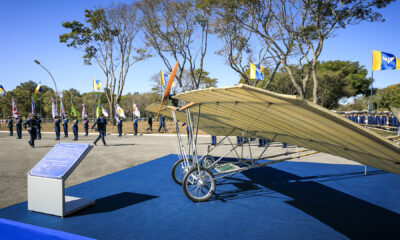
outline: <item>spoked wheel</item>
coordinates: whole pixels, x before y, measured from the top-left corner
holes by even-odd
[[[213,173],[209,170],[203,167],[197,168],[199,167],[192,167],[189,171],[184,177],[182,186],[185,194],[191,201],[196,202],[201,202],[206,201],[211,198],[215,190],[216,186],[214,177]]]
[[[177,184],[182,185],[182,182],[185,175],[189,170],[192,166],[192,159],[189,159],[189,164],[187,167],[184,163],[184,159],[181,159],[174,163],[174,164],[172,168],[171,173],[172,178]]]
[[[207,169],[211,170],[210,168],[214,162],[215,160],[211,155],[208,155],[204,156],[204,157],[202,161],[201,166]]]

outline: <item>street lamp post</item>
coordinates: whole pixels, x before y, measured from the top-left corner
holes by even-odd
[[[42,65],[41,64],[38,60],[34,60],[34,62],[43,68],[50,76],[54,84],[56,92],[56,108],[57,110],[58,102],[58,91],[55,80],[51,73],[50,73],[48,69],[47,69]]]

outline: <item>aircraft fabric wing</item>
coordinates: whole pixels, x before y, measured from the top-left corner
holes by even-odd
[[[339,115],[309,101],[301,100],[297,96],[279,94],[250,86],[240,84],[233,87],[204,89],[187,92],[174,96],[177,99],[198,104],[190,108],[193,114],[197,112],[197,105],[201,107],[199,128],[207,127],[209,131],[203,130],[213,135],[225,135],[209,129],[218,126],[229,126],[236,130],[231,135],[241,136],[242,131],[249,132],[248,136],[271,139],[276,136],[275,141],[287,143],[342,157],[370,166],[400,175],[400,147],[380,136],[367,128],[362,127]],[[210,121],[202,123],[203,118]]]

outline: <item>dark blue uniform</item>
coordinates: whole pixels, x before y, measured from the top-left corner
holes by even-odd
[[[122,135],[122,121],[124,120],[120,119],[117,119],[117,123],[118,133],[121,138]]]
[[[84,125],[83,123],[84,126],[85,136],[88,136],[88,132],[89,126],[88,127],[89,123],[89,120],[87,119],[85,120],[84,121]]]
[[[101,138],[103,142],[104,145],[106,145],[105,139],[104,138],[106,134],[106,128],[107,122],[105,118],[101,118],[101,117],[96,120],[91,128],[92,130],[97,124],[97,128],[99,132],[99,136],[97,138],[93,143],[96,145],[97,141]]]
[[[13,126],[14,122],[13,119],[10,119],[8,123],[8,127],[10,132],[9,136],[13,136]]]
[[[18,135],[17,139],[21,139],[22,137],[22,119],[20,118],[19,117],[16,121],[16,127],[17,137]]]
[[[359,118],[359,123],[361,124],[365,124],[365,116],[363,115],[362,114]]]
[[[374,116],[370,115],[368,118],[368,124],[373,124],[371,125],[376,124],[376,121],[374,120],[376,120]]]
[[[36,119],[27,119],[23,124],[23,125],[25,129],[28,128],[28,131],[30,135],[30,141],[28,141],[31,147],[34,147],[34,142],[36,138],[37,134],[36,129]]]
[[[160,116],[160,126],[158,130],[159,133],[163,127],[165,133],[166,132],[167,132],[165,125],[165,121],[164,116]]]
[[[60,126],[61,120],[59,119],[55,119],[54,122],[55,131],[56,135],[56,140],[60,140]]]
[[[75,119],[73,123],[72,128],[74,136],[74,141],[77,141],[78,139],[78,126],[79,120],[77,119]]]
[[[152,131],[152,125],[153,121],[152,123],[152,117],[150,117],[149,116],[148,121],[149,128],[147,128],[147,132],[148,130]]]
[[[42,120],[40,119],[36,119],[37,136],[37,137],[40,141],[41,137],[41,126]]]
[[[211,146],[212,145],[216,145],[217,143],[217,137],[215,136],[211,136],[212,140]]]
[[[64,136],[66,138],[68,138],[68,125],[69,119],[67,118],[66,117],[63,121],[63,122],[62,126],[63,124]]]
[[[138,131],[138,118],[135,118],[133,122],[134,131],[134,135],[137,135]]]

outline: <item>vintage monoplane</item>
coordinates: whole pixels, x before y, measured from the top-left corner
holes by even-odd
[[[308,156],[320,152],[331,154],[396,174],[400,174],[400,147],[394,143],[367,128],[358,125],[340,115],[308,101],[302,100],[295,96],[279,94],[246,85],[241,84],[231,87],[202,89],[178,94],[174,98],[187,103],[181,107],[163,106],[150,105],[146,110],[172,118],[175,124],[178,142],[179,157],[172,169],[172,177],[177,184],[182,184],[185,195],[194,202],[207,201],[214,193],[216,186],[215,180],[230,175],[247,170],[300,157]],[[238,148],[242,148],[246,145],[244,141],[238,144],[232,142],[229,136],[240,136],[244,138],[256,138],[269,140],[260,154],[249,158],[242,158],[237,154],[238,159],[234,161],[226,161],[224,157]],[[263,156],[273,142],[282,142],[304,148],[300,151],[287,157],[276,160],[269,160]],[[225,136],[212,148],[208,148],[203,155],[198,154],[197,139],[199,129],[213,136]],[[220,156],[212,156],[213,151],[224,141],[230,143],[231,148]],[[184,144],[179,128],[180,122],[188,125],[188,145]]]

